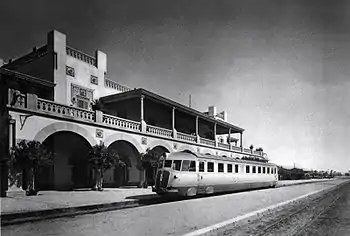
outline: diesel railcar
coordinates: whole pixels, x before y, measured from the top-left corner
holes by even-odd
[[[226,157],[196,153],[187,151],[168,153],[165,159],[161,161],[158,167],[155,184],[153,191],[160,195],[171,192],[175,192],[183,196],[194,196],[198,194],[210,194],[220,192],[224,192],[262,188],[267,187],[276,187],[278,180],[278,170],[277,165],[270,163],[255,161],[236,159]]]

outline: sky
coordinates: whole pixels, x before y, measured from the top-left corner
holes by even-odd
[[[227,110],[229,122],[245,129],[243,146],[263,147],[271,161],[280,165],[311,169],[345,171],[350,170],[350,66],[350,2],[345,0],[328,1],[324,0],[190,0],[137,1],[133,0],[70,1],[64,0],[57,1],[39,0],[32,1],[6,0],[0,4],[0,58],[9,59],[30,51],[33,46],[45,45],[47,32],[54,29],[66,34],[68,45],[91,55],[98,49],[108,54],[108,77],[130,87],[142,87],[188,106],[190,93],[193,108],[205,112],[210,105],[216,106],[218,111]]]

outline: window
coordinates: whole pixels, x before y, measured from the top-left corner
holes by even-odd
[[[246,173],[250,173],[250,166],[248,164],[246,167]]]
[[[190,161],[189,160],[185,160],[182,162],[182,166],[181,171],[189,171]]]
[[[263,167],[263,172],[265,175],[265,167]]]
[[[261,173],[261,167],[259,165],[258,169],[258,173]]]
[[[90,82],[93,84],[98,85],[98,77],[91,75]]]
[[[270,174],[270,169],[271,168],[267,167],[267,174]]]
[[[72,77],[75,77],[75,69],[71,67],[67,66],[66,67],[66,75],[68,75]]]
[[[192,172],[196,172],[196,161],[192,161],[190,162],[189,171]]]
[[[164,164],[164,167],[167,168],[171,168],[172,162],[172,160],[166,160]]]
[[[235,166],[235,173],[236,173],[240,172],[238,170],[239,167],[237,163]]]
[[[252,166],[252,173],[256,173],[256,166]]]
[[[214,172],[214,163],[212,162],[208,162],[207,165],[207,172]]]
[[[228,173],[232,173],[232,164],[227,164],[227,171]]]
[[[173,163],[173,169],[179,171],[180,171],[181,164],[181,160],[174,160]]]
[[[222,163],[218,163],[218,172],[224,172],[224,164]]]
[[[199,172],[204,172],[204,162],[200,162],[199,165]]]

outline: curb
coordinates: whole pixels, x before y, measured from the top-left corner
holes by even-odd
[[[71,207],[43,210],[27,212],[19,212],[15,213],[1,214],[1,226],[11,225],[42,220],[46,219],[50,219],[64,217],[69,217],[86,214],[90,214],[108,211],[119,210],[129,208],[133,208],[143,206],[143,205],[158,204],[172,201],[173,199],[157,197],[145,199],[137,200],[131,200],[120,202],[116,202],[90,205]],[[277,186],[277,188],[311,183],[323,182],[325,181],[309,181],[307,182],[303,182]]]

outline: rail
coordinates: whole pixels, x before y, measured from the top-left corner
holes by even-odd
[[[67,46],[66,49],[66,54],[74,58],[78,59],[87,63],[94,66],[97,66],[97,62],[95,57],[94,59],[94,57],[84,53],[72,48]]]
[[[136,131],[140,131],[140,122],[138,122],[117,117],[109,115],[103,114],[103,115],[102,119],[103,123],[115,126],[119,128],[129,129],[132,130]]]
[[[200,143],[203,144],[210,146],[215,146],[215,141],[213,140],[208,139],[200,137]]]
[[[218,143],[218,147],[226,149],[229,149],[230,147],[230,145],[228,144],[222,143]]]
[[[80,108],[59,104],[55,102],[38,98],[37,103],[37,109],[46,113],[51,113],[59,115],[67,116],[75,118],[77,118],[94,122],[95,120],[95,113],[92,111],[87,110]]]
[[[168,137],[172,137],[172,130],[169,130],[164,128],[148,125],[147,125],[146,129],[146,133],[149,133],[158,135]]]
[[[178,139],[192,142],[196,142],[196,136],[192,135],[179,132],[177,132],[177,137]]]
[[[116,83],[116,82],[106,78],[104,80],[105,87],[110,88],[123,92],[131,91],[132,89],[126,86]]]

